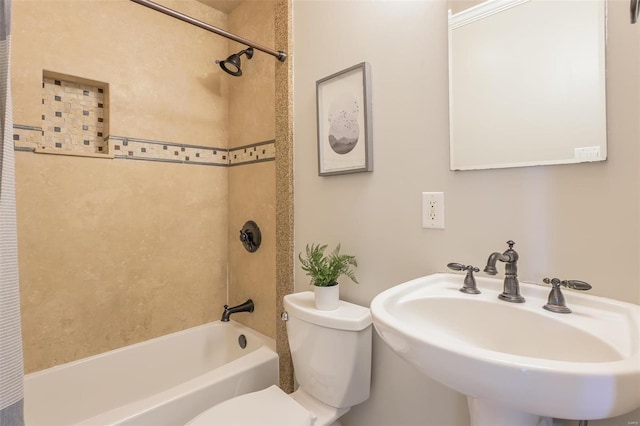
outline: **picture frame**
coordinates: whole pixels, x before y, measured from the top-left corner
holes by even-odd
[[[363,62],[316,81],[317,119],[318,171],[319,176],[324,176],[373,171],[371,96],[370,64]]]

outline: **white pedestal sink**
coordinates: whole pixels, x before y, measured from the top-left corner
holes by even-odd
[[[454,274],[434,274],[403,283],[381,293],[370,303],[375,328],[385,342],[397,353],[418,368],[422,373],[468,397],[472,424],[510,425],[545,425],[545,417],[584,420],[600,419],[621,415],[640,407],[640,306],[565,290],[566,301],[574,313],[561,315],[541,308],[546,303],[550,287],[521,283],[521,293],[526,299],[526,303],[510,303],[497,299],[502,290],[502,280],[482,277],[475,278],[482,294],[474,295],[459,292],[465,276]]]

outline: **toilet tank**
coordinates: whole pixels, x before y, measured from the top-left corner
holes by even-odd
[[[315,309],[313,291],[284,295],[284,308],[288,314],[287,327],[288,338],[293,361],[295,377],[302,390],[326,404],[338,408],[347,408],[369,399],[371,374],[372,322],[370,309],[343,301],[339,302],[337,310],[323,311]]]

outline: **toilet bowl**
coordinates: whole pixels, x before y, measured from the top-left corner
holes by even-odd
[[[281,391],[279,387],[274,385],[264,390],[242,395],[218,404],[202,413],[190,421],[186,426],[209,426],[214,425],[237,426],[255,425],[272,426],[315,426],[314,420],[310,413],[291,397]]]
[[[285,394],[277,385],[273,385],[267,389],[239,396],[218,404],[202,413],[190,421],[186,426],[210,426],[214,425],[229,426],[339,426],[337,419],[347,412],[348,408],[338,409],[328,406],[299,390],[289,395]]]
[[[287,313],[287,330],[295,374],[299,387],[294,393],[288,395],[275,385],[263,390],[239,396],[213,406],[190,421],[186,426],[250,426],[339,426],[338,419],[354,406],[368,399],[370,390],[371,364],[371,314],[367,308],[340,300],[338,309],[331,311],[322,311],[315,309],[313,292],[302,292],[284,296],[284,306]]]

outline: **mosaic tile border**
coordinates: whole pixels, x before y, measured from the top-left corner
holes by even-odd
[[[230,149],[168,142],[111,135],[105,138],[107,149],[103,158],[107,158],[148,161],[226,167],[250,164],[275,160],[275,140],[265,141]],[[63,154],[79,156],[84,154],[65,150],[63,147],[46,147],[44,143],[44,133],[41,127],[14,124],[13,138],[16,151],[31,151],[41,153]],[[93,158],[97,155],[86,155]],[[44,152],[43,148],[47,148],[48,152]]]
[[[122,159],[152,161],[206,165],[215,166],[229,166],[229,154],[228,149],[185,144],[180,144],[135,138],[131,138],[118,136],[109,136],[108,140],[109,152],[113,154],[115,159]]]
[[[275,139],[254,144],[238,147],[229,150],[229,165],[232,166],[268,161],[273,161],[275,158]]]

